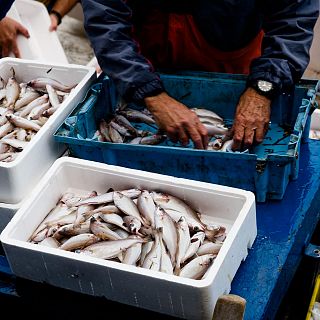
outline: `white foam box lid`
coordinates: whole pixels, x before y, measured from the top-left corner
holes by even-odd
[[[244,190],[135,170],[67,157],[62,157],[56,161],[9,223],[2,233],[0,238],[13,273],[20,277],[95,296],[103,296],[108,299],[170,315],[190,319],[211,319],[215,304],[219,296],[230,291],[231,283],[241,263],[247,256],[248,250],[252,245],[257,234],[255,200],[253,193]],[[83,192],[95,190],[101,194],[111,187],[115,189],[138,188],[166,192],[185,200],[195,209],[202,214],[203,220],[222,224],[227,227],[227,237],[207,276],[201,280],[189,279],[106,260],[91,257],[31,243],[27,241],[36,228],[65,192],[77,190]]]
[[[45,62],[67,64],[68,62],[66,55],[55,31],[51,32],[48,30],[51,23],[49,15],[45,6],[40,2],[32,0],[15,0],[15,1],[8,13],[7,16],[15,20],[24,26],[28,30],[30,37],[26,38],[21,34],[17,36],[17,45],[21,55],[21,58],[26,59],[41,61]]]
[[[66,85],[72,85],[77,84],[68,97],[61,105],[57,111],[52,115],[27,146],[13,162],[5,163],[0,161],[0,202],[11,204],[18,203],[28,195],[32,189],[57,158],[62,155],[67,147],[54,141],[53,134],[72,110],[84,97],[87,91],[96,78],[95,69],[88,67],[77,65],[71,65],[47,64],[35,61],[12,58],[4,58],[0,60],[0,76],[6,80],[12,76],[11,68],[14,68],[16,76],[18,82],[27,82],[38,77],[48,77],[57,80]]]

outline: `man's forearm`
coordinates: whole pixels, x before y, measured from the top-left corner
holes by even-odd
[[[65,15],[77,4],[78,0],[57,0],[52,8],[52,10],[57,11],[62,17]]]

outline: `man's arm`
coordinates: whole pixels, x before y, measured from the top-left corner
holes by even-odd
[[[56,12],[54,13],[50,13],[51,23],[49,30],[50,31],[55,31],[57,28],[60,21],[59,20],[60,17],[62,18],[64,16],[78,3],[78,0],[57,0],[54,4],[51,10],[52,12]],[[60,15],[60,16],[59,18],[58,15]]]
[[[249,82],[260,79],[268,80],[276,85],[279,91],[288,89],[300,79],[309,62],[309,51],[313,37],[313,29],[319,14],[319,1],[315,0],[274,0],[270,5],[269,1],[262,1],[264,8],[262,8],[265,14],[263,29],[265,34],[262,46],[262,56],[253,61],[249,78]]]
[[[85,22],[85,27],[92,44],[100,66],[114,81],[120,94],[127,100],[131,101],[144,102],[148,109],[153,113],[160,129],[164,130],[173,141],[179,141],[184,145],[188,143],[189,139],[193,141],[196,148],[201,149],[206,149],[208,141],[207,131],[201,123],[195,113],[182,104],[170,97],[165,93],[161,82],[158,76],[153,72],[153,68],[146,58],[140,54],[138,45],[133,39],[131,17],[131,10],[126,4],[124,0],[111,0],[107,1],[99,0],[82,0],[82,5],[84,10]]]
[[[309,51],[313,37],[313,29],[319,14],[319,1],[315,0],[275,0],[271,3],[268,1],[262,1],[262,11],[264,14],[264,22],[263,29],[265,33],[262,48],[262,56],[254,60],[251,65],[251,70],[248,80],[248,88],[242,96],[237,107],[233,129],[234,134],[233,139],[233,149],[236,150],[249,147],[254,143],[261,143],[268,128],[271,110],[270,111],[271,100],[259,94],[251,87],[259,80],[265,80],[271,82],[274,86],[277,94],[290,88],[299,80],[307,66],[309,61]]]

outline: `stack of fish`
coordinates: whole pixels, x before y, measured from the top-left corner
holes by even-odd
[[[13,161],[26,146],[46,122],[51,115],[59,108],[62,103],[68,96],[71,90],[75,86],[66,86],[55,80],[48,78],[38,78],[26,83],[18,83],[16,79],[14,70],[12,69],[13,76],[8,79],[7,83],[0,77],[0,161],[7,162]]]
[[[99,128],[96,132],[93,138],[99,141],[118,143],[123,143],[149,145],[157,145],[164,142],[169,142],[166,135],[161,133],[152,115],[147,109],[137,110],[125,106],[125,108],[117,108],[114,114],[108,122],[104,119],[100,120]],[[232,140],[229,134],[229,130],[225,125],[224,120],[218,115],[210,110],[194,108],[192,110],[196,113],[202,123],[206,128],[211,139],[208,146],[207,150],[226,151],[230,151]],[[177,144],[171,144],[174,146],[181,146]]]
[[[123,263],[192,279],[203,279],[209,267],[216,257],[226,237],[226,228],[220,225],[206,225],[200,219],[201,215],[180,199],[171,195],[153,191],[134,189],[115,191],[111,189],[107,192],[99,195],[94,191],[83,197],[70,193],[65,193],[34,232],[29,241],[37,244],[74,252],[96,258],[107,259]]]

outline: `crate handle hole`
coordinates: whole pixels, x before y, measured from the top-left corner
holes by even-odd
[[[320,257],[320,249],[315,249],[314,252],[314,254]]]

